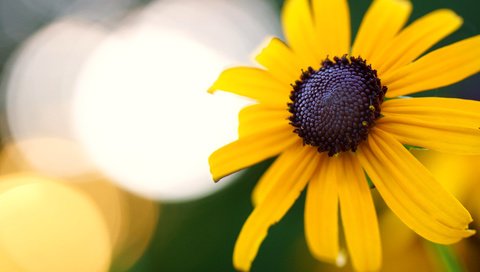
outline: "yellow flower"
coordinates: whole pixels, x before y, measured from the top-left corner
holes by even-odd
[[[343,224],[347,247],[355,270],[378,270],[381,265],[381,246],[375,210],[364,170],[370,178],[390,209],[409,227],[423,237],[436,243],[450,244],[475,233],[467,228],[472,219],[467,210],[433,178],[429,172],[402,144],[406,144],[446,152],[465,154],[480,154],[480,102],[459,99],[437,98],[420,98],[398,99],[398,97],[453,84],[480,71],[480,36],[472,37],[423,55],[432,46],[461,26],[463,20],[450,10],[437,10],[421,18],[404,28],[412,9],[410,2],[403,0],[375,0],[365,15],[353,45],[350,46],[350,21],[347,0],[286,0],[282,15],[284,33],[289,45],[274,37],[255,59],[265,68],[240,67],[224,70],[209,91],[222,90],[251,98],[259,102],[240,111],[239,139],[215,151],[209,159],[212,175],[215,180],[274,156],[279,156],[258,183],[253,193],[254,209],[241,230],[235,247],[233,259],[235,267],[240,270],[249,270],[269,227],[281,219],[307,185],[305,212],[305,230],[307,243],[313,255],[320,260],[335,261],[339,253],[338,206]]]

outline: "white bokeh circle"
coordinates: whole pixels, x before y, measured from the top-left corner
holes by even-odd
[[[145,197],[162,200],[184,200],[201,197],[222,187],[225,182],[214,184],[209,172],[208,157],[213,151],[237,138],[237,112],[252,101],[223,93],[211,95],[206,91],[223,69],[249,57],[246,52],[254,50],[269,33],[274,32],[274,27],[260,23],[274,13],[265,5],[258,5],[257,1],[239,1],[211,0],[204,2],[186,0],[158,2],[153,4],[125,21],[125,25],[110,35],[91,56],[77,81],[74,114],[78,138],[96,165],[108,176],[122,187]]]
[[[93,160],[104,172],[125,188],[149,198],[169,200],[201,195],[220,187],[212,183],[208,170],[207,159],[210,153],[220,146],[235,138],[237,111],[247,102],[233,97],[224,97],[220,103],[217,97],[209,95],[206,91],[225,63],[225,59],[206,47],[177,33],[145,27],[134,32],[108,38],[92,56],[78,82],[75,103],[75,118],[79,137]]]

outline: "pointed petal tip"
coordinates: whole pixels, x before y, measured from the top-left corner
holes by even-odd
[[[446,15],[444,16],[450,16],[455,19],[459,21],[457,22],[463,23],[463,17],[462,17],[454,11],[450,9],[440,9],[433,12],[442,13]]]
[[[453,10],[446,8],[440,8],[429,13],[424,16],[425,18],[428,17],[434,18],[443,19],[442,21],[446,21],[448,20],[445,19],[452,19],[457,21],[457,23],[463,23],[463,17],[462,17]],[[449,23],[453,23],[452,21],[448,21],[449,22]],[[443,17],[438,17],[438,16],[442,16]]]
[[[218,92],[218,84],[217,84],[220,77],[223,73],[223,70],[218,77],[210,86],[207,90],[207,93],[212,94],[214,94],[217,90]]]
[[[464,22],[463,16],[462,18],[459,14],[458,14],[451,10],[446,10],[444,11],[448,11],[455,20],[456,18],[457,22],[457,23],[459,26],[463,24]]]
[[[246,272],[250,271],[251,263],[251,262],[246,263],[242,263],[234,257],[233,262],[233,266],[234,264],[235,271],[240,272]]]
[[[207,89],[207,93],[212,94],[216,92],[218,90],[216,86],[216,81]]]
[[[454,244],[459,242],[463,239],[468,238],[476,234],[476,230],[470,229],[463,229],[456,238],[451,238],[447,240],[439,240],[433,241],[433,240],[431,241],[438,244],[449,245]]]
[[[219,85],[220,80],[221,82],[222,75],[224,75],[227,71],[233,69],[231,68],[226,68],[228,69],[223,69],[217,76],[213,82],[209,87],[207,90],[207,93],[212,94],[213,94],[222,88]],[[220,84],[221,86],[221,83]]]
[[[269,46],[277,40],[279,40],[278,38],[272,35],[265,37],[262,41],[253,52],[254,56],[254,59],[258,61],[259,56],[261,59],[262,54],[264,54],[266,50],[267,51]]]
[[[210,166],[210,172],[212,179],[214,183],[218,183],[220,181],[225,177],[231,174],[232,174],[232,172],[226,173],[221,171],[214,167]]]
[[[471,223],[472,221],[473,223],[473,219],[469,211],[465,208],[465,209],[467,216],[468,220],[467,218],[467,224]]]
[[[211,177],[214,183],[215,183],[219,182],[222,177],[222,176],[217,175],[214,170],[210,168],[210,171]]]
[[[467,229],[466,231],[468,235],[469,236],[465,236],[468,237],[472,236],[476,234],[476,230],[472,229]]]
[[[311,253],[315,259],[319,261],[324,262],[335,265],[340,267],[342,266],[342,262],[345,262],[345,256],[343,255],[338,251],[336,253],[330,252],[332,253],[322,252],[323,253],[311,251]]]
[[[208,159],[210,173],[211,177],[214,182],[214,183],[218,183],[222,178],[226,176],[227,175],[223,175],[219,174],[217,170],[213,161],[216,159],[212,156],[216,153],[214,151],[213,155],[212,153]]]

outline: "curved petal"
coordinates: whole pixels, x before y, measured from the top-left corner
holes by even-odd
[[[317,0],[312,2],[315,25],[315,29],[320,40],[320,43],[325,50],[326,54],[331,57],[336,56],[342,56],[350,52],[351,29],[350,24],[350,17],[348,3],[346,0]]]
[[[290,130],[282,129],[276,129],[272,130],[267,130],[247,136],[222,147],[210,155],[209,159],[210,171],[215,181],[219,180],[223,177],[271,157],[275,156],[299,140],[293,134]]]
[[[480,71],[480,35],[473,37],[436,50],[426,55],[414,62],[382,77],[382,82],[389,88],[385,96],[392,97],[404,95],[446,86],[462,80]]]
[[[323,153],[320,159],[320,164],[308,186],[305,205],[305,213],[304,220],[306,241],[309,248],[315,258],[333,263],[337,260],[339,253],[338,220],[338,193],[337,184],[338,180],[337,173],[339,166],[340,160],[334,157],[330,158]]]
[[[384,76],[388,76],[386,73],[404,65],[408,64],[417,58],[435,44],[459,28],[463,22],[462,18],[450,10],[442,9],[430,13],[415,21],[401,32],[393,39],[386,46],[382,53],[378,54],[378,58],[373,61],[378,64],[375,68]]]
[[[468,229],[468,225],[472,220],[467,210],[448,192],[435,180],[425,167],[418,162],[403,146],[387,133],[375,128],[371,132],[367,142],[359,147],[358,157],[361,164],[372,180],[388,206],[404,223],[421,236],[436,243],[445,244],[451,244],[471,235],[475,232]]]
[[[464,121],[451,122],[453,116],[443,119],[439,118],[441,115],[434,117],[429,117],[417,115],[401,114],[393,114],[385,112],[385,116],[377,121],[377,127],[382,129],[390,134],[402,143],[455,154],[480,154],[480,131],[477,118],[477,126],[470,125],[474,120],[467,121],[466,125]]]
[[[301,74],[302,66],[293,52],[286,44],[277,38],[271,38],[266,46],[262,50],[255,58],[257,62],[263,66],[274,76],[279,80],[288,85],[293,83],[298,80]]]
[[[254,206],[258,205],[264,201],[266,195],[274,188],[276,183],[283,182],[283,172],[293,172],[297,165],[298,164],[292,163],[292,158],[295,157],[303,145],[301,141],[298,141],[283,152],[279,156],[262,176],[255,186],[252,195],[252,201]]]
[[[293,172],[287,172],[285,168],[281,174],[283,181],[275,185],[267,194],[265,200],[256,207],[243,226],[235,246],[233,260],[235,268],[242,271],[249,271],[253,260],[255,257],[262,242],[265,238],[270,227],[281,219],[293,204],[312,176],[318,164],[318,154],[315,149],[307,147],[301,147],[295,155],[291,157],[291,163],[297,166]]]
[[[239,113],[239,128],[238,130],[240,138],[262,131],[266,130],[279,129],[283,128],[288,130],[289,128],[293,135],[293,127],[289,125],[289,121],[288,119],[291,114],[287,110],[286,104],[283,109],[269,107],[265,105],[261,104],[256,104],[243,108]]]
[[[352,49],[352,56],[360,56],[368,61],[373,67],[377,66],[375,62],[371,62],[372,58],[375,59],[375,55],[382,51],[386,44],[397,34],[407,21],[412,9],[411,3],[407,0],[374,0],[363,19],[356,37]]]
[[[309,0],[286,0],[282,12],[282,24],[285,36],[290,46],[294,52],[300,59],[302,62],[302,66],[306,68],[311,66],[315,69],[319,67],[322,60],[325,59],[326,54],[325,50],[319,41],[316,33],[314,29],[313,20],[309,4]]]
[[[376,271],[380,269],[381,263],[381,248],[379,230],[375,209],[368,184],[363,171],[356,157],[348,152],[341,155],[343,163],[340,173],[343,175],[338,180],[338,187],[341,215],[344,228],[347,246],[349,250],[355,270],[360,271]]]
[[[291,86],[283,83],[275,78],[267,71],[261,69],[250,67],[234,67],[223,71],[207,92],[212,93],[218,90],[222,90],[254,99],[265,104],[284,105],[289,101],[288,97],[291,91]]]
[[[382,104],[382,114],[386,116],[396,115],[397,116],[406,116],[427,121],[438,122],[460,125],[470,127],[474,129],[480,127],[480,101],[452,98],[425,97],[423,98],[393,99],[386,101]]]

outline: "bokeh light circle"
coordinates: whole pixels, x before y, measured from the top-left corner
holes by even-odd
[[[213,151],[237,138],[237,115],[239,110],[252,101],[228,94],[209,95],[206,91],[222,70],[229,66],[238,65],[240,61],[251,64],[250,55],[265,37],[276,32],[277,13],[271,5],[253,0],[238,1],[216,0],[201,2],[193,0],[175,1],[155,1],[131,16],[94,51],[77,82],[74,116],[78,137],[100,170],[122,187],[142,196],[163,201],[184,201],[201,197],[220,189],[226,182],[214,184],[209,172],[208,157]]]
[[[111,253],[110,242],[106,225],[96,206],[90,199],[80,192],[62,184],[45,178],[29,174],[12,174],[0,178],[0,220],[4,223],[0,225],[0,271],[7,271],[51,272],[76,271],[108,271],[110,263]]]
[[[93,55],[79,81],[75,109],[75,118],[79,137],[84,144],[92,159],[105,173],[122,186],[136,193],[150,198],[167,200],[186,199],[203,195],[221,187],[212,182],[208,170],[208,155],[223,143],[235,138],[237,111],[248,102],[227,96],[222,100],[206,93],[208,86],[222,68],[225,60],[216,53],[183,35],[167,30],[144,26],[134,31],[115,35],[106,40]]]
[[[38,170],[52,176],[69,178],[95,170],[81,146],[76,143],[72,119],[72,108],[75,83],[79,72],[88,56],[108,32],[98,25],[77,19],[69,18],[64,18],[42,28],[23,43],[7,63],[5,77],[1,87],[5,93],[8,128],[0,131],[2,138],[22,142],[18,147],[25,159]]]
[[[104,178],[98,176],[85,182],[69,183],[69,186],[77,188],[91,198],[98,207],[105,221],[109,231],[112,248],[112,271],[127,271],[142,255],[149,244],[156,229],[159,212],[159,204],[147,199],[143,198],[122,190]]]

